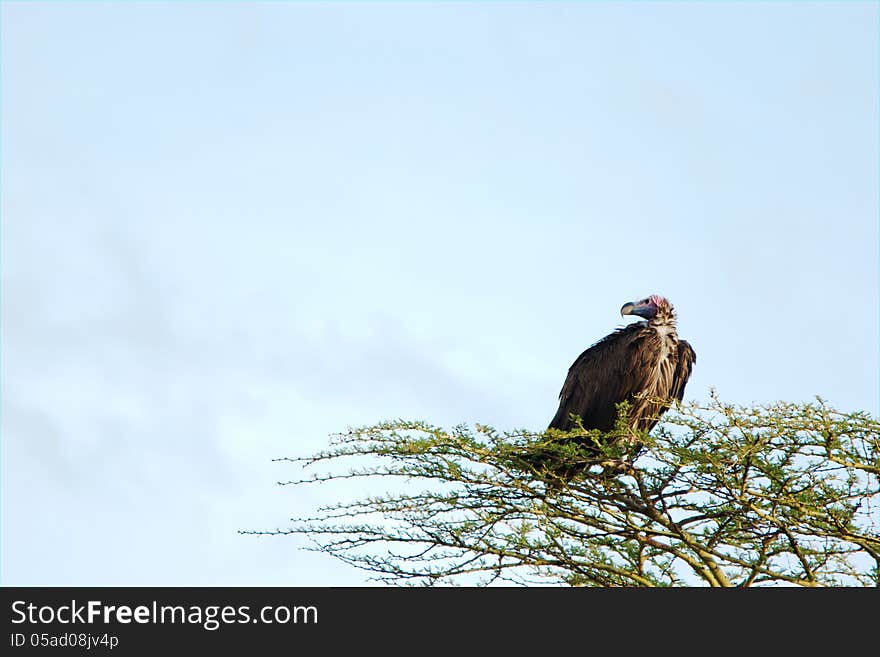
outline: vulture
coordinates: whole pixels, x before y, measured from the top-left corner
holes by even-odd
[[[616,405],[624,401],[630,402],[629,428],[650,431],[674,399],[682,400],[685,387],[696,359],[695,351],[687,341],[678,338],[676,331],[676,314],[670,302],[660,295],[653,295],[636,302],[627,302],[621,309],[621,316],[636,315],[644,320],[617,329],[588,348],[571,365],[560,393],[558,410],[548,427],[566,431],[573,429],[572,414],[580,416],[584,428],[607,432],[614,428],[617,417]]]

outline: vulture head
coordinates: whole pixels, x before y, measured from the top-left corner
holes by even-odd
[[[659,315],[668,315],[672,313],[672,306],[666,298],[655,294],[636,302],[629,302],[623,305],[621,309],[621,316],[630,315],[637,315],[649,321],[655,318]]]

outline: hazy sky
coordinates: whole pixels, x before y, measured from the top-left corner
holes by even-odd
[[[669,297],[679,311],[679,333],[694,345],[699,357],[685,397],[705,401],[711,386],[728,402],[801,401],[821,394],[842,410],[878,410],[878,4],[869,2],[603,3],[2,3],[0,94],[2,205],[2,583],[9,585],[357,585],[367,576],[324,555],[302,551],[304,539],[240,536],[237,530],[285,527],[289,518],[358,492],[357,487],[277,487],[300,471],[270,459],[319,451],[331,432],[395,417],[542,429],[554,414],[565,372],[579,352],[620,324],[620,305],[655,292]]]

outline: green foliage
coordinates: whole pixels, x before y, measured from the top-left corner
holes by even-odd
[[[305,458],[287,459],[313,468],[323,463],[336,466],[352,458],[366,459],[366,467],[333,471],[289,483],[295,485],[357,477],[386,478],[398,491],[336,504],[282,532],[308,535],[315,548],[375,574],[382,581],[400,583],[549,583],[596,586],[747,586],[776,583],[796,585],[880,586],[880,423],[865,413],[840,413],[822,401],[746,407],[724,404],[714,397],[708,405],[683,404],[666,414],[651,435],[632,435],[623,421],[606,436],[577,427],[570,432],[501,432],[483,425],[455,427],[449,431],[422,422],[396,421],[355,429],[334,437],[330,450]]]

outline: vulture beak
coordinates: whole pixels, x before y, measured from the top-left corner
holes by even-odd
[[[620,309],[621,316],[635,314],[634,312],[636,305],[632,302],[628,302],[622,306],[621,311]]]

